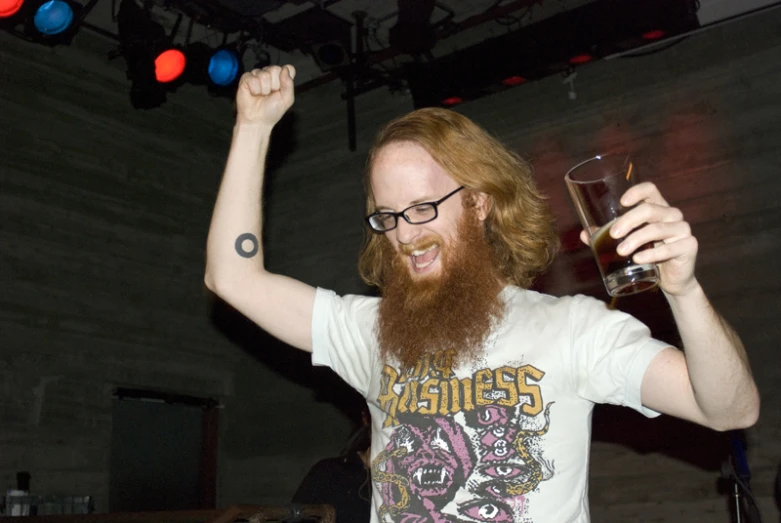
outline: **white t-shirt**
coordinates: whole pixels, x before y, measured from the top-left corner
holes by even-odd
[[[372,422],[372,474],[373,478],[372,523],[398,521],[421,523],[448,521],[469,522],[588,523],[587,479],[592,409],[595,402],[628,406],[650,417],[659,414],[641,406],[641,380],[652,358],[668,344],[652,339],[646,326],[627,314],[608,310],[602,301],[583,296],[558,298],[510,286],[501,291],[506,307],[503,321],[494,328],[485,343],[484,353],[478,361],[458,367],[451,376],[442,370],[449,355],[443,351],[426,358],[413,370],[402,375],[399,366],[380,361],[375,331],[378,298],[339,295],[318,288],[313,313],[313,364],[329,366],[367,399]]]

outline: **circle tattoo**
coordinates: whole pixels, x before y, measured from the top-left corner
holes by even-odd
[[[251,233],[245,233],[238,236],[235,243],[235,249],[239,255],[245,258],[252,258],[258,253],[259,247],[258,241],[256,236]],[[251,250],[245,250],[243,244],[246,240],[247,241],[251,242],[252,246]]]

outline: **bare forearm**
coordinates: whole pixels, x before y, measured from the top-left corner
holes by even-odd
[[[265,160],[271,133],[271,127],[262,125],[247,125],[237,124],[234,128],[231,146],[213,214],[207,242],[206,284],[210,287],[233,284],[241,280],[243,275],[263,269],[262,228],[262,213],[261,202]]]
[[[290,64],[283,67],[271,66],[244,73],[239,82],[236,95],[237,116],[228,159],[216,202],[208,237],[205,282],[211,290],[267,332],[294,347],[308,351],[312,351],[311,326],[316,290],[311,286],[287,277],[266,272],[264,265],[262,239],[262,193],[265,163],[272,129],[294,102],[294,84],[295,70]]]
[[[667,296],[682,339],[688,371],[696,402],[710,426],[721,430],[752,425],[756,420],[759,410],[759,395],[751,373],[745,349],[737,334],[713,308],[699,285],[684,296]]]

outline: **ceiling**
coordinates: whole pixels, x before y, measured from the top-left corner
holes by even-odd
[[[245,68],[251,68],[263,57],[277,64],[292,63],[297,69],[297,87],[305,90],[338,78],[338,74],[323,68],[314,57],[322,41],[347,35],[354,52],[360,44],[371,67],[378,71],[400,71],[406,62],[435,60],[512,31],[597,2],[597,0],[269,0],[143,0],[151,6],[152,15],[178,43],[202,41],[211,46],[233,41],[242,36],[246,39]],[[699,0],[698,20],[701,27],[710,26],[756,10],[781,3],[776,0]],[[83,27],[113,40],[117,34],[117,15],[121,0],[99,0],[85,18]],[[359,44],[356,40],[356,14],[360,14],[365,36]],[[406,30],[394,36],[394,28],[402,17],[406,22]],[[415,26],[415,15],[427,17],[421,25]],[[420,6],[429,6],[429,11],[421,10]],[[412,52],[404,46],[410,46],[418,52]]]
[[[372,52],[390,49],[389,31],[397,22],[401,4],[426,4],[426,0],[202,0],[154,0],[153,16],[170,31],[179,13],[187,13],[175,39],[184,42],[189,18],[201,18],[193,27],[191,40],[201,40],[211,45],[217,45],[222,42],[224,35],[216,26],[206,27],[206,23],[220,22],[215,18],[238,19],[250,26],[257,27],[245,57],[246,65],[250,67],[257,61],[254,51],[267,51],[273,63],[291,63],[297,66],[299,83],[305,83],[323,77],[323,72],[311,55],[304,49],[305,43],[293,50],[289,45],[279,45],[278,40],[284,39],[285,22],[300,16],[306,11],[325,11],[325,15],[351,27],[354,36],[355,12],[367,13],[363,24],[367,31],[366,50]],[[440,0],[433,2],[434,6],[429,22],[442,33],[431,50],[431,56],[436,57],[445,55],[521,26],[535,23],[548,17],[591,3],[596,0]],[[774,0],[700,0],[699,20],[705,26],[778,2]],[[100,0],[84,20],[91,26],[99,28],[109,34],[116,34],[116,16],[120,0]],[[391,51],[388,55],[388,66],[412,59],[409,55]],[[237,37],[238,32],[228,34],[229,40]],[[294,34],[292,38],[301,40],[301,35]]]
[[[292,63],[298,69],[297,84],[301,84],[322,78],[324,73],[307,49],[307,40],[300,31],[310,29],[300,23],[296,28],[286,22],[319,11],[338,25],[341,21],[355,35],[355,12],[367,13],[364,22],[367,33],[365,50],[372,52],[390,48],[389,31],[397,22],[399,6],[396,0],[324,0],[318,1],[296,0],[284,1],[270,0],[154,0],[153,18],[170,32],[180,12],[202,20],[193,26],[191,41],[199,40],[215,46],[222,42],[224,35],[217,27],[204,25],[227,11],[248,25],[257,27],[245,56],[245,67],[252,67],[257,61],[257,52],[268,51],[273,64]],[[443,0],[435,2],[430,20],[432,25],[453,34],[437,40],[432,56],[440,56],[507,31],[520,23],[527,24],[589,3],[595,0],[515,0],[509,1],[483,0]],[[100,0],[84,20],[89,28],[96,28],[109,35],[117,33],[116,20],[120,0]],[[413,58],[394,51],[387,60],[388,66],[392,67]],[[186,39],[186,31],[190,16],[186,16],[174,38],[182,44]],[[299,46],[291,48],[289,39],[301,41]],[[229,41],[235,39],[239,33],[231,32],[228,36]]]

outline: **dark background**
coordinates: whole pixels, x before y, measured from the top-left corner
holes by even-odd
[[[355,396],[326,370],[310,368],[307,355],[279,345],[223,305],[213,302],[203,285],[204,248],[209,219],[231,134],[232,104],[185,85],[154,112],[131,109],[122,64],[105,60],[111,45],[88,33],[79,33],[71,46],[51,48],[29,44],[0,32],[0,334],[0,488],[14,488],[16,471],[30,470],[35,494],[92,494],[98,510],[108,510],[115,389],[125,387],[215,399],[221,404],[217,504],[286,502],[309,467],[318,459],[338,452],[357,421]],[[577,100],[570,100],[559,75],[457,107],[534,162],[539,182],[556,210],[565,250],[538,288],[556,295],[580,292],[604,297],[590,254],[576,239],[576,220],[561,181],[568,167],[606,148],[630,148],[642,173],[657,183],[669,201],[683,210],[700,242],[698,274],[716,307],[733,323],[745,342],[762,395],[762,419],[747,435],[754,487],[768,521],[779,520],[771,488],[781,456],[779,276],[781,245],[781,15],[778,10],[703,32],[666,51],[639,58],[603,61],[582,69],[576,82]],[[410,96],[379,89],[357,98],[357,152],[349,152],[341,84],[334,82],[302,94],[276,139],[268,183],[265,236],[268,268],[341,293],[364,292],[356,273],[363,204],[361,173],[367,147],[380,124],[411,109]],[[620,409],[601,408],[596,411],[590,494],[594,521],[728,521],[728,497],[716,488],[725,437],[673,419],[646,420]],[[668,310],[658,293],[618,302],[652,325],[656,335],[675,341]]]

